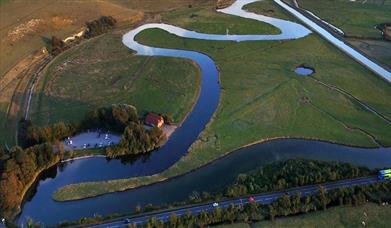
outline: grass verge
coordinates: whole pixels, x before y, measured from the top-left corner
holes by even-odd
[[[325,211],[320,211],[302,215],[288,217],[286,218],[277,218],[275,222],[265,221],[251,224],[241,223],[229,225],[221,225],[215,227],[223,228],[250,227],[254,228],[263,227],[295,227],[299,228],[304,227],[317,227],[321,228],[336,227],[359,227],[363,226],[362,222],[364,221],[366,225],[364,226],[375,227],[389,227],[391,223],[388,216],[391,214],[391,205],[382,206],[372,203],[368,203],[360,206],[341,206],[330,208]]]

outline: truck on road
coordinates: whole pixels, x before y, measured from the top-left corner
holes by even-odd
[[[391,180],[391,169],[383,169],[385,170],[380,170],[378,176],[379,179],[382,180]]]

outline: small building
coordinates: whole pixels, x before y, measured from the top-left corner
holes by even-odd
[[[163,117],[157,114],[153,113],[148,113],[148,114],[145,119],[145,124],[148,125],[155,127],[161,128],[164,124],[164,120]]]

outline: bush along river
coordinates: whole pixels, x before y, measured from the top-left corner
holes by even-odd
[[[137,205],[143,206],[148,203],[157,204],[168,203],[186,199],[193,190],[202,191],[216,191],[234,179],[238,173],[247,171],[257,166],[278,160],[296,157],[323,160],[337,160],[375,167],[384,167],[391,158],[390,149],[361,149],[321,142],[305,140],[277,140],[241,149],[234,153],[211,164],[183,176],[164,182],[140,188],[77,201],[63,202],[56,202],[51,199],[52,193],[59,188],[69,184],[90,181],[99,181],[155,174],[168,168],[186,154],[190,146],[194,142],[210,120],[217,107],[220,93],[217,67],[211,58],[204,54],[193,51],[180,50],[149,47],[138,43],[134,40],[135,36],[146,29],[159,28],[180,37],[209,40],[226,40],[239,42],[253,40],[269,40],[298,39],[310,34],[309,30],[296,23],[255,14],[242,10],[242,6],[258,0],[238,0],[232,6],[218,11],[228,14],[239,16],[269,23],[280,29],[281,33],[277,35],[222,35],[198,33],[167,24],[149,24],[143,25],[129,32],[123,36],[123,43],[128,47],[136,51],[138,55],[178,57],[193,60],[201,69],[202,77],[199,97],[192,111],[186,118],[183,123],[173,134],[165,145],[149,155],[131,161],[130,165],[117,160],[108,161],[104,158],[91,158],[65,163],[45,172],[25,201],[18,219],[19,224],[25,223],[28,218],[46,225],[52,225],[64,220],[74,220],[79,218],[96,214],[106,215],[113,213],[123,213],[132,212]]]

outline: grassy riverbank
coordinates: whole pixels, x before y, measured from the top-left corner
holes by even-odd
[[[105,150],[104,148],[92,148],[94,149],[89,149],[77,150],[70,152],[66,152],[64,155],[64,156],[63,160],[74,159],[79,159],[84,157],[97,156],[104,156],[106,155]]]
[[[155,46],[197,50],[208,54],[215,60],[219,68],[222,90],[220,105],[211,122],[192,146],[188,155],[162,173],[147,177],[86,183],[66,186],[54,194],[55,200],[68,200],[94,196],[160,181],[191,171],[236,149],[252,143],[268,140],[272,138],[289,137],[319,139],[344,144],[368,147],[374,147],[380,145],[391,146],[391,125],[367,110],[350,98],[317,82],[313,78],[347,91],[362,102],[367,104],[391,119],[391,92],[390,85],[314,34],[298,40],[288,41],[230,42],[216,42],[179,38],[157,29],[145,31],[136,38],[143,43]],[[293,71],[296,66],[304,63],[315,68],[316,72],[312,77],[297,76]],[[282,13],[276,6],[274,12]]]
[[[89,41],[60,55],[48,67],[39,82],[33,96],[32,103],[31,117],[33,122],[38,125],[45,125],[59,121],[78,122],[83,118],[83,114],[96,108],[110,105],[114,103],[125,103],[135,105],[141,114],[150,111],[166,114],[173,117],[174,121],[181,121],[197,98],[200,81],[200,72],[190,61],[171,58],[156,58],[136,56],[121,42],[122,35],[110,33]]]
[[[284,218],[277,218],[275,222],[267,221],[251,224],[241,223],[229,225],[221,225],[215,227],[222,228],[234,228],[238,227],[249,228],[271,227],[275,228],[282,227],[295,227],[299,228],[304,227],[316,227],[320,228],[337,227],[358,227],[363,226],[362,221],[366,222],[366,226],[373,227],[387,227],[391,225],[391,221],[389,220],[389,216],[391,213],[391,205],[382,206],[372,203],[368,203],[360,206],[341,206],[330,208],[325,211],[313,212],[312,213]]]

